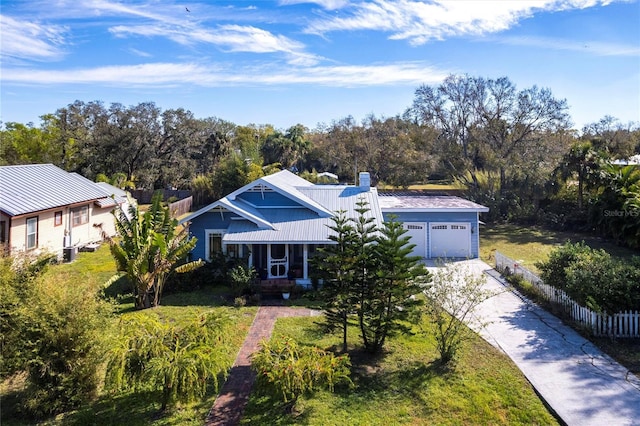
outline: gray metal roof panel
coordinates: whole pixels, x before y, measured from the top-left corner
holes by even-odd
[[[127,191],[114,186],[106,182],[96,182],[95,184],[99,186],[102,190],[110,196],[114,198],[118,204],[128,203],[130,196]]]
[[[85,178],[81,179],[51,164],[29,164],[31,165],[0,166],[0,209],[10,215],[15,216],[104,198],[108,196],[101,188]]]
[[[471,211],[485,212],[489,210],[487,207],[459,197],[454,196],[410,195],[392,195],[380,194],[379,199],[380,208],[385,211],[402,210],[449,211],[453,210],[460,211],[466,210]]]

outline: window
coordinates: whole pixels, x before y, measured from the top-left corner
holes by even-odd
[[[208,259],[213,259],[218,255],[222,253],[222,233],[210,233],[208,236]]]
[[[242,255],[242,247],[238,244],[231,244],[223,245],[223,237],[225,233],[225,229],[216,229],[214,230],[206,230],[205,232],[206,238],[205,251],[208,261],[215,259],[218,255],[223,254],[233,258],[240,258]]]
[[[88,206],[82,206],[82,207],[72,210],[72,223],[74,227],[82,225],[88,223],[89,219],[89,217]]]
[[[62,211],[58,211],[54,213],[54,226],[58,226],[62,225]]]
[[[31,218],[27,218],[26,223],[27,227],[26,240],[26,249],[28,250],[33,249],[37,247],[38,221],[38,217],[33,217]]]
[[[6,226],[7,222],[5,221],[0,221],[0,243],[5,243],[8,241],[7,236],[7,230]]]
[[[286,245],[282,244],[272,244],[271,247],[271,258],[275,260],[284,259],[285,259],[286,255]]]
[[[230,244],[226,246],[226,255],[232,258],[238,258],[240,257],[239,250],[239,246],[236,244]]]

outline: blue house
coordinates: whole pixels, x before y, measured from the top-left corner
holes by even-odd
[[[250,265],[260,272],[263,279],[295,279],[298,284],[310,285],[309,260],[319,247],[330,243],[332,219],[338,211],[344,211],[347,217],[355,218],[359,215],[355,210],[359,201],[367,203],[369,210],[367,214],[379,226],[393,214],[403,223],[416,246],[413,252],[421,257],[478,258],[479,248],[478,228],[480,212],[487,212],[488,208],[457,197],[444,197],[378,194],[377,189],[370,186],[369,173],[361,172],[359,185],[316,185],[288,171],[282,171],[259,179],[184,218],[181,222],[189,224],[190,233],[199,240],[192,253],[193,258],[211,260],[220,252],[232,257],[247,257]]]

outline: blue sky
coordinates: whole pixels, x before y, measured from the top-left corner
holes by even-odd
[[[185,107],[199,118],[216,117],[240,124],[271,124],[282,130],[299,123],[312,128],[351,115],[359,121],[369,114],[394,117],[411,105],[416,87],[422,84],[438,85],[449,73],[496,78],[506,75],[520,90],[535,85],[549,88],[557,98],[566,98],[576,129],[610,114],[625,123],[640,120],[640,1],[590,0],[481,1],[477,0],[384,0],[362,1],[338,0],[220,1],[2,0],[0,7],[1,54],[0,61],[0,120],[39,124],[39,117],[77,100],[132,105],[152,100],[162,109]]]

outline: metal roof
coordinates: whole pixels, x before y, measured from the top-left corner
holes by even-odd
[[[334,213],[325,206],[314,201],[305,196],[301,191],[302,188],[315,186],[314,184],[294,174],[287,170],[284,170],[277,173],[262,177],[251,183],[237,190],[225,197],[233,201],[237,195],[259,185],[265,185],[274,190],[287,197],[292,198],[300,204],[327,216],[330,216]]]
[[[482,212],[488,212],[489,208],[465,199],[454,196],[413,195],[394,195],[380,194],[378,199],[381,209],[386,212],[399,210],[404,211],[436,212],[440,211],[459,212],[469,211]]]
[[[95,184],[99,186],[103,191],[111,197],[115,199],[118,204],[123,204],[129,202],[130,196],[127,191],[114,186],[106,182],[96,182]]]
[[[263,243],[267,242],[310,243],[327,243],[329,235],[334,234],[330,228],[334,223],[331,216],[320,216],[314,211],[301,206],[300,208],[290,209],[270,209],[262,211],[264,219],[273,225],[273,229],[260,229],[253,223],[247,220],[233,221],[223,239],[225,243]],[[365,216],[374,218],[374,223],[379,227],[382,223],[382,215],[377,202],[376,189],[372,188],[368,191],[358,187],[344,186],[311,185],[297,188],[304,196],[334,212],[344,210],[347,218],[356,218],[359,214],[355,211],[358,200],[363,200],[367,203],[370,210]]]
[[[448,196],[387,196],[379,195],[376,188],[347,185],[315,185],[287,171],[283,171],[259,179],[237,190],[225,197],[185,218],[181,222],[187,222],[206,212],[219,208],[224,208],[237,214],[242,218],[232,221],[223,238],[225,243],[329,243],[328,237],[334,232],[329,227],[335,224],[332,219],[338,211],[344,211],[347,218],[358,218],[357,203],[361,200],[365,202],[369,210],[365,215],[373,219],[378,228],[382,227],[383,211],[445,211],[449,212],[462,211],[488,211],[488,208],[458,197]],[[257,208],[242,200],[239,195],[246,191],[255,190],[259,185],[263,185],[296,201],[299,206],[283,208]]]
[[[51,164],[32,164],[28,165],[0,166],[0,210],[11,216],[16,216],[64,206],[108,198],[109,194],[94,183],[80,175],[69,173]]]

